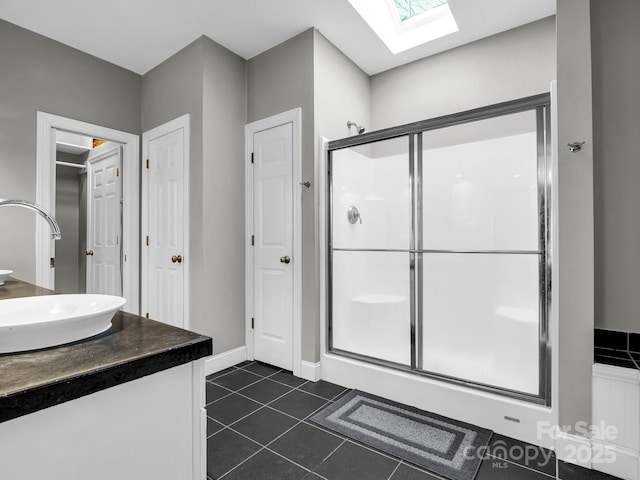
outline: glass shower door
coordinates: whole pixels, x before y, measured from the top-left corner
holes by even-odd
[[[330,171],[332,195],[330,252],[331,258],[331,309],[329,338],[331,350],[407,366],[411,364],[411,331],[410,327],[411,289],[411,252],[410,188],[411,182],[408,137],[332,151]]]
[[[538,128],[540,111],[529,111],[483,120],[422,133],[420,237],[418,241],[418,268],[420,304],[418,315],[420,342],[418,349],[418,369],[447,377],[537,396],[540,391],[540,373],[541,289],[544,265],[544,250],[541,238],[542,194],[539,177],[544,172],[544,164],[540,164],[542,141]]]

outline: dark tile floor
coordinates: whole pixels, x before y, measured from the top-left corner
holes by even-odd
[[[397,458],[360,444],[309,422],[308,418],[315,412],[343,395],[347,390],[342,387],[322,381],[314,383],[294,377],[291,373],[257,362],[244,362],[236,366],[209,376],[206,383],[208,424],[207,455],[207,471],[209,479],[242,480],[432,480],[441,478]],[[477,480],[547,480],[557,478],[564,480],[606,480],[615,478],[556,461],[553,452],[498,435],[494,435],[478,472]]]

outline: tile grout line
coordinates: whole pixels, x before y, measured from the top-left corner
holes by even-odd
[[[252,458],[259,454],[259,453],[265,449],[262,445],[260,449],[259,449],[247,458],[239,463],[219,477],[218,476],[218,480],[223,478],[235,470],[248,461]]]
[[[294,390],[298,390],[305,393],[316,397],[326,401],[333,401],[339,396],[350,389],[337,385],[344,390],[331,398],[327,398],[317,394],[302,389],[301,387],[313,382],[309,380],[305,380],[300,384],[296,386],[293,386],[275,379],[271,378],[279,373],[284,372],[289,373],[291,372],[281,369],[276,372],[272,373],[267,376],[263,376],[263,379],[268,379],[272,381],[288,387]],[[244,367],[233,367],[242,370],[255,375],[261,375],[256,373],[249,370],[245,370]]]
[[[270,445],[273,443],[303,422],[304,421],[300,420],[298,422],[282,433],[278,436],[273,439],[265,445],[238,431],[234,429],[230,426],[226,428],[235,433],[249,440],[254,443],[258,444],[261,448],[259,450],[249,457],[224,474],[221,478],[225,476],[234,470],[254,456],[261,452],[262,450],[266,450],[280,457],[301,468],[310,473],[316,473],[306,467],[305,467],[290,459],[276,451],[268,447]],[[318,474],[322,479],[327,480],[326,478]]]
[[[263,447],[268,451],[282,458],[312,474],[316,475],[324,480],[328,480],[327,478],[308,468],[288,458],[282,454],[279,453],[271,449],[267,446]],[[322,463],[321,461],[320,466]]]
[[[243,367],[232,366],[236,370],[240,370],[260,377],[260,380],[244,386],[237,390],[232,390],[214,382],[217,378],[221,378],[235,372],[227,372],[226,374],[210,379],[205,380],[209,382],[226,389],[234,393],[238,393],[241,390],[250,386],[254,385],[260,381],[267,379],[277,383],[313,396],[326,401],[335,401],[336,398],[345,393],[345,392],[350,389],[337,385],[344,390],[331,398],[327,398],[317,394],[302,389],[300,388],[312,382],[306,379],[301,385],[293,386],[288,384],[271,378],[279,373],[288,371],[281,369],[266,376],[247,370]]]
[[[393,471],[392,471],[390,475],[387,479],[387,480],[391,480],[391,479],[396,472],[399,468],[402,463],[401,461],[400,461]]]

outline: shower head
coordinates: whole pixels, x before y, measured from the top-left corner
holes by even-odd
[[[347,126],[349,129],[353,126],[356,127],[356,130],[358,134],[362,134],[365,132],[365,128],[361,126],[358,126],[355,122],[347,121]]]

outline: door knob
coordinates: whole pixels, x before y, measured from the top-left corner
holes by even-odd
[[[182,256],[180,255],[175,255],[171,257],[172,262],[175,263],[181,263],[182,261]]]
[[[282,263],[289,264],[291,260],[289,256],[284,256],[280,258],[280,262]]]
[[[93,250],[87,250],[86,253],[87,256],[93,256],[94,254]]]

